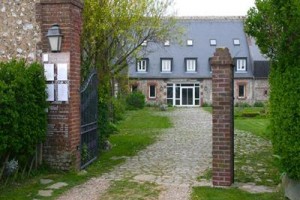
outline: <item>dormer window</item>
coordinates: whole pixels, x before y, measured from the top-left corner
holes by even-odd
[[[161,58],[161,72],[165,73],[173,71],[172,70],[172,58]]]
[[[192,39],[188,39],[187,42],[187,46],[193,46],[193,40]]]
[[[149,60],[146,58],[141,59],[137,60],[137,65],[136,63],[137,67],[136,65],[137,72],[147,72],[148,68],[148,66]]]
[[[164,46],[170,46],[170,42],[171,41],[167,40],[164,42]]]
[[[239,46],[240,44],[240,40],[238,39],[233,39],[233,42],[234,46]]]
[[[147,40],[144,40],[142,44],[140,45],[143,46],[147,46],[147,42],[148,44]]]
[[[210,46],[216,46],[217,44],[217,43],[216,39],[210,39]]]
[[[195,58],[186,58],[185,60],[185,64],[186,72],[196,72],[197,70],[197,59]]]
[[[247,72],[247,59],[245,58],[236,58],[235,60],[236,72],[241,72],[239,73]]]

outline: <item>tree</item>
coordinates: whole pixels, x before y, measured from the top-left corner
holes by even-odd
[[[176,37],[175,22],[172,17],[166,17],[168,7],[172,4],[172,0],[85,0],[84,3],[83,19],[84,23],[82,39],[83,52],[82,55],[82,77],[86,77],[91,68],[97,68],[99,79],[99,88],[100,94],[99,98],[100,120],[100,130],[105,136],[110,130],[109,125],[111,120],[109,118],[112,116],[110,102],[113,95],[113,82],[115,77],[121,74],[126,68],[128,62],[132,62],[134,57],[142,52],[141,44],[145,41],[149,41],[153,42],[162,41]],[[126,77],[128,73],[123,73]]]
[[[256,39],[258,45],[263,53],[267,55],[271,60],[270,88],[271,86],[270,101],[272,139],[272,141],[275,153],[280,157],[280,166],[291,178],[300,179],[300,89],[300,25],[300,0],[256,0],[256,7],[249,10],[248,15],[245,21],[245,29],[246,33],[252,36]]]

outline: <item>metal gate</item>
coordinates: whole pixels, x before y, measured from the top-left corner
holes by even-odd
[[[98,84],[98,80],[96,71],[93,71],[88,78],[84,83],[81,88],[81,149],[80,147],[81,153],[81,170],[87,166],[91,163],[97,158],[98,152],[98,135],[97,131],[98,125],[97,127],[98,113],[98,90],[97,88]]]

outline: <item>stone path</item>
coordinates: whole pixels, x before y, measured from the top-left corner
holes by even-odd
[[[111,172],[104,174],[100,177],[92,179],[83,184],[73,188],[58,199],[61,200],[97,200],[101,199],[101,195],[105,193],[109,187],[112,181],[125,179],[140,182],[150,182],[158,184],[163,189],[159,196],[159,200],[188,200],[193,186],[212,186],[210,181],[197,182],[196,178],[202,175],[205,170],[211,167],[212,157],[211,153],[212,151],[212,133],[211,114],[199,108],[178,108],[171,112],[162,112],[163,115],[168,115],[171,119],[173,123],[173,127],[165,130],[157,142],[149,146],[144,150],[138,153],[136,156],[128,158],[125,163],[114,168]],[[249,152],[249,148],[253,150],[260,147],[260,145],[266,146],[264,140],[258,138],[249,133],[238,131],[240,133],[236,135],[235,141],[238,153]],[[262,186],[258,186],[253,183],[237,184],[235,187],[251,192],[275,192],[272,188]],[[121,159],[117,157],[112,159]]]
[[[210,182],[200,183],[195,179],[204,172],[207,168],[211,166],[211,153],[212,149],[211,144],[211,115],[199,108],[184,108],[169,112],[163,114],[169,115],[173,123],[173,127],[165,131],[157,142],[140,152],[135,156],[127,159],[125,163],[117,167],[109,173],[105,174],[98,178],[93,179],[80,186],[74,188],[58,199],[62,200],[73,199],[71,200],[82,199],[81,191],[88,195],[88,200],[98,199],[102,192],[108,188],[110,180],[132,179],[130,180],[153,182],[163,186],[164,190],[158,199],[163,200],[187,200],[192,186],[201,184],[210,186]]]

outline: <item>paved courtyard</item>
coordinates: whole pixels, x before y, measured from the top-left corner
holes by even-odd
[[[167,130],[162,134],[157,142],[140,152],[135,156],[127,159],[125,163],[117,167],[109,173],[105,174],[98,178],[94,178],[82,185],[74,188],[60,198],[61,200],[66,199],[99,199],[101,195],[109,186],[109,181],[114,180],[129,179],[129,180],[154,182],[162,186],[163,191],[159,198],[161,200],[187,200],[192,186],[200,184],[195,179],[211,166],[212,157],[211,154],[212,148],[211,143],[211,115],[199,108],[178,108],[171,112],[165,112],[164,115],[169,115],[173,123],[173,127]]]

